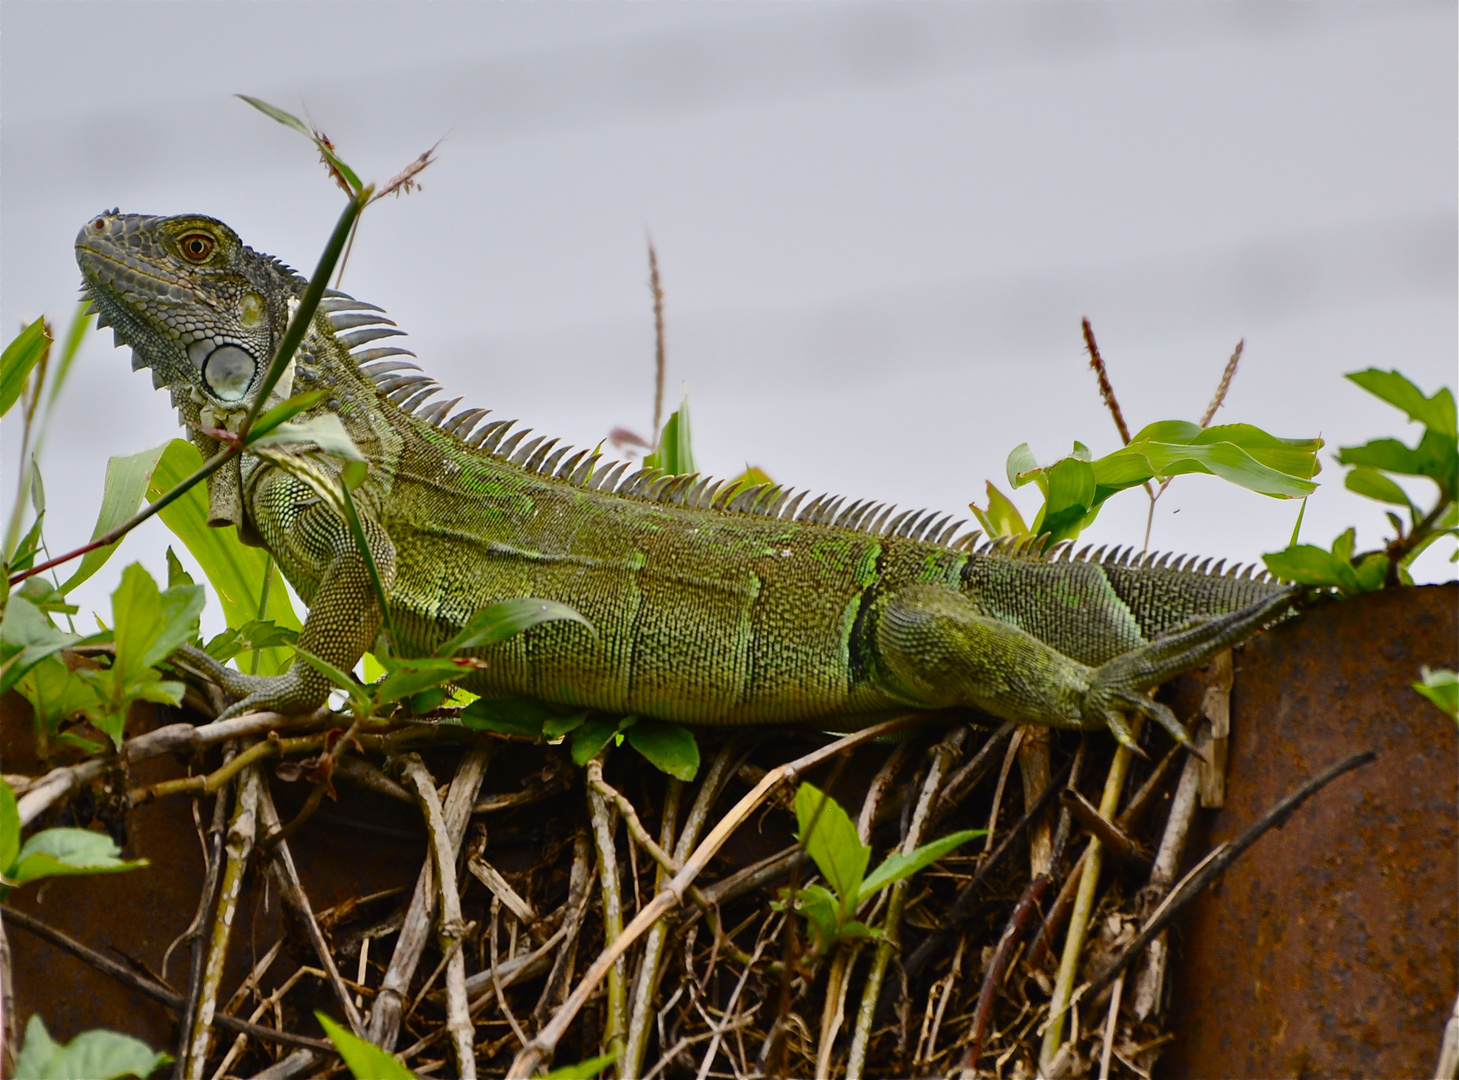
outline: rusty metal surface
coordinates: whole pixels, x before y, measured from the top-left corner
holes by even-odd
[[[1283,828],[1269,832],[1184,914],[1179,926],[1172,992],[1173,1043],[1156,1068],[1159,1077],[1414,1077],[1431,1075],[1459,975],[1459,833],[1459,744],[1454,723],[1408,687],[1423,665],[1459,668],[1459,587],[1452,584],[1369,595],[1309,612],[1298,621],[1267,633],[1237,654],[1226,808],[1206,816],[1207,829],[1186,860],[1189,866],[1215,843],[1231,839],[1302,780],[1344,756],[1372,747],[1379,755],[1375,763],[1339,779],[1303,806]]]

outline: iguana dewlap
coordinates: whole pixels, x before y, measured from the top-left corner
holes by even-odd
[[[476,652],[490,666],[463,681],[467,689],[697,724],[803,722],[849,726],[897,711],[967,705],[1016,722],[1127,732],[1121,712],[1142,711],[1179,734],[1175,718],[1143,692],[1254,632],[1289,608],[1292,592],[1262,577],[1121,552],[1075,555],[1067,544],[1035,556],[1004,544],[983,544],[942,516],[764,486],[737,492],[723,482],[611,465],[473,409],[431,400],[440,390],[399,348],[374,343],[400,333],[379,309],[337,292],[327,294],[277,394],[327,387],[326,401],[370,463],[368,479],[355,493],[367,540],[388,592],[397,655],[425,654],[453,636],[472,613],[500,599],[535,596],[570,604],[594,624],[550,623]],[[205,216],[154,217],[113,212],[87,222],[76,239],[77,258],[98,317],[171,394],[192,439],[208,455],[220,445],[198,428],[234,425],[247,409],[306,281],[281,263],[246,247],[228,226]],[[268,549],[309,609],[299,647],[349,670],[375,639],[383,621],[363,561],[345,521],[307,483],[256,456],[243,455],[237,469],[217,474],[210,489],[213,519]],[[242,709],[304,710],[322,703],[331,685],[299,661],[282,677],[222,676]]]

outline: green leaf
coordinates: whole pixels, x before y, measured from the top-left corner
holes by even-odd
[[[798,825],[797,837],[802,847],[811,857],[839,900],[844,918],[849,918],[854,911],[872,850],[860,841],[855,826],[844,809],[834,800],[809,783],[802,783],[797,790],[794,802]]]
[[[1355,570],[1348,561],[1314,545],[1298,544],[1276,553],[1265,555],[1263,559],[1268,569],[1279,579],[1305,585],[1338,587],[1345,595],[1354,595],[1361,591]]]
[[[549,600],[523,598],[504,601],[481,609],[471,616],[456,637],[447,642],[437,650],[437,656],[447,656],[459,652],[501,642],[530,628],[546,622],[562,620],[578,622],[596,634],[596,630],[588,620],[568,605]]]
[[[813,948],[816,955],[824,955],[838,939],[843,922],[837,898],[825,886],[813,884],[805,888],[793,891],[784,891],[796,911],[806,918],[813,933]]]
[[[561,718],[560,711],[533,699],[516,697],[493,699],[479,698],[464,708],[458,718],[462,725],[473,730],[493,731],[501,734],[534,738],[542,736],[544,724]],[[585,713],[576,714],[580,722]]]
[[[668,418],[661,432],[655,452],[646,456],[643,461],[644,467],[658,468],[667,474],[677,475],[697,472],[691,442],[688,400],[686,394],[679,409]]]
[[[51,1038],[39,1016],[33,1013],[26,1028],[24,1045],[15,1064],[15,1076],[20,1080],[117,1080],[122,1077],[148,1078],[156,1069],[174,1060],[168,1053],[152,1051],[145,1043],[132,1037],[101,1029],[83,1032],[66,1044],[58,1044]]]
[[[334,152],[321,136],[291,114],[254,97],[240,94],[235,95],[276,121],[301,133],[313,142],[321,155],[338,171],[353,194],[360,194],[362,187],[359,178]]]
[[[1431,669],[1425,665],[1421,669],[1421,680],[1411,684],[1414,689],[1429,700],[1453,719],[1459,722],[1459,674],[1452,670],[1444,669]]]
[[[252,443],[300,413],[312,409],[327,398],[330,390],[320,389],[296,394],[260,415],[249,431],[248,443]]]
[[[1017,489],[1032,480],[1041,479],[1042,472],[1027,442],[1016,447],[1010,453],[1006,463],[1007,480],[1012,488]]]
[[[160,592],[151,576],[139,562],[124,569],[121,583],[112,596],[116,653],[113,670],[123,679],[130,679],[161,662],[180,646],[196,639],[198,618],[205,600],[201,586],[179,586]]]
[[[445,658],[433,657],[386,661],[387,675],[381,682],[371,688],[371,696],[379,705],[413,696],[422,691],[461,679],[483,665],[466,658]]]
[[[126,860],[120,858],[120,850],[110,836],[89,830],[76,828],[52,828],[36,833],[25,842],[18,853],[13,872],[7,877],[16,885],[46,877],[99,874],[128,871],[150,865],[146,859]]]
[[[589,714],[586,710],[565,716],[554,716],[541,725],[541,735],[550,742],[564,737],[571,732],[582,726]]]
[[[203,485],[197,485],[160,512],[163,522],[182,541],[202,569],[222,607],[226,625],[236,629],[256,620],[259,613],[259,600],[269,560],[264,549],[242,545],[234,528],[213,528],[208,525],[208,499]],[[154,472],[148,497],[154,500],[202,465],[201,455],[191,443],[178,439],[168,444]],[[280,627],[297,633],[301,626],[281,574],[271,574],[266,619]],[[274,647],[261,654],[259,672],[267,676],[282,673],[291,658],[285,650]]]
[[[70,644],[78,640],[77,636],[59,631],[37,607],[17,593],[9,598],[0,627],[0,693],[8,691],[31,667]]]
[[[621,729],[621,720],[607,717],[591,717],[573,731],[570,736],[570,754],[575,764],[582,766],[599,754]]]
[[[1404,490],[1394,481],[1376,469],[1366,466],[1359,466],[1352,469],[1347,475],[1344,482],[1347,489],[1381,502],[1408,507],[1418,513]]]
[[[691,732],[676,724],[647,719],[641,719],[625,733],[628,743],[660,771],[686,782],[693,780],[697,774],[700,758],[696,740]]]
[[[0,777],[0,875],[9,878],[16,862],[21,842],[21,823],[19,817],[17,800],[12,787],[4,779]]]
[[[990,480],[986,483],[987,509],[981,509],[973,503],[968,506],[990,539],[998,537],[1027,535],[1029,530],[1016,506]]]
[[[722,497],[726,502],[747,489],[763,485],[773,485],[773,479],[759,467],[747,465],[744,472],[729,482],[727,492]]]
[[[255,435],[256,428],[251,430],[246,442],[250,448],[273,447],[286,448],[313,445],[322,453],[357,462],[366,462],[365,458],[345,429],[339,417],[330,411],[297,423],[280,421],[260,434]],[[292,398],[270,412],[276,412],[293,404],[297,399]]]
[[[1056,541],[1077,536],[1095,505],[1096,486],[1094,465],[1078,457],[1071,456],[1062,459],[1044,470],[1045,482],[1039,486],[1045,491],[1045,504],[1032,529],[1040,534],[1047,532],[1052,534],[1052,540]]]
[[[26,599],[42,612],[62,614],[74,614],[79,610],[77,606],[67,603],[66,598],[51,582],[40,576],[34,576],[22,583],[16,594]]]
[[[578,1063],[561,1066],[552,1070],[546,1074],[545,1080],[593,1080],[599,1073],[617,1060],[620,1054],[616,1051],[590,1058]]]
[[[1431,397],[1426,397],[1416,385],[1396,370],[1385,372],[1374,367],[1363,371],[1348,373],[1345,377],[1382,400],[1404,411],[1411,419],[1439,433],[1452,437],[1456,436],[1456,406],[1452,391],[1446,387],[1439,390]]]
[[[1278,498],[1297,498],[1310,494],[1318,485],[1301,475],[1312,461],[1315,470],[1315,454],[1281,452],[1279,456],[1274,448],[1267,448],[1262,456],[1294,466],[1293,471],[1281,471],[1264,463],[1237,443],[1226,441],[1207,444],[1194,443],[1186,444],[1131,440],[1130,444],[1107,457],[1114,458],[1139,456],[1145,459],[1154,475],[1164,477],[1194,473],[1211,474],[1256,492]]]
[[[168,571],[168,588],[180,586],[192,586],[196,584],[194,580],[182,565],[170,544],[166,550],[166,560]]]
[[[1341,448],[1337,456],[1341,464],[1366,466],[1403,475],[1424,476],[1437,482],[1446,494],[1452,495],[1457,487],[1455,474],[1459,467],[1459,446],[1454,438],[1429,429],[1425,432],[1416,448],[1410,448],[1396,439],[1376,439],[1361,446]]]
[[[15,688],[31,705],[37,729],[48,736],[56,731],[61,721],[76,714],[96,707],[98,703],[96,692],[90,683],[70,670],[58,656],[52,655],[35,665],[20,678]]]
[[[95,541],[136,514],[160,459],[167,448],[165,444],[128,456],[115,456],[108,460],[102,506],[91,538]],[[95,573],[112,555],[121,541],[86,553],[74,573],[59,589],[64,593],[69,593]]]
[[[0,358],[0,417],[8,412],[20,395],[32,370],[50,348],[52,340],[43,319],[37,319],[22,330],[5,348]]]
[[[357,1080],[414,1080],[414,1074],[400,1063],[396,1058],[379,1047],[355,1035],[322,1012],[316,1010],[315,1017],[335,1046],[346,1065]]]
[[[985,835],[986,830],[962,830],[920,847],[909,854],[898,852],[892,854],[863,881],[857,903],[868,899],[882,889],[925,868],[962,844],[979,836]]]
[[[1356,539],[1356,528],[1350,528],[1334,539],[1330,549],[1333,555],[1346,562],[1351,561]]]

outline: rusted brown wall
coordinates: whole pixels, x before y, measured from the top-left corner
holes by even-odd
[[[1158,1066],[1161,1077],[1415,1077],[1432,1075],[1445,1019],[1459,989],[1459,866],[1456,804],[1459,794],[1459,741],[1454,723],[1408,687],[1423,665],[1459,668],[1459,587],[1452,584],[1376,594],[1320,608],[1251,642],[1238,654],[1226,807],[1206,814],[1209,828],[1188,863],[1214,843],[1231,839],[1305,778],[1356,751],[1377,750],[1377,761],[1335,781],[1249,850],[1213,889],[1195,901],[1178,926],[1179,957],[1172,980],[1175,1040]]]

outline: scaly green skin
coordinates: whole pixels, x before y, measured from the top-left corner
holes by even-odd
[[[370,548],[386,586],[398,654],[426,653],[453,636],[474,611],[499,600],[529,596],[569,603],[594,624],[598,636],[573,623],[546,624],[476,653],[490,665],[464,684],[487,696],[521,694],[556,703],[712,725],[813,721],[826,726],[856,726],[896,711],[969,705],[1016,722],[1126,731],[1121,712],[1142,711],[1179,733],[1173,717],[1142,692],[1254,632],[1289,608],[1291,592],[1271,582],[1173,568],[979,551],[929,519],[909,518],[894,532],[879,507],[838,514],[811,506],[792,518],[784,491],[717,500],[701,483],[650,476],[596,489],[605,471],[580,455],[561,467],[549,444],[521,451],[499,431],[477,449],[466,438],[479,419],[407,399],[433,383],[395,371],[387,348],[366,356],[347,328],[385,320],[338,293],[315,316],[291,371],[274,393],[328,387],[332,396],[317,410],[334,412],[371,464],[367,481],[355,494]],[[100,316],[172,397],[205,454],[219,446],[197,426],[236,428],[306,282],[285,266],[248,248],[222,223],[200,216],[163,218],[111,213],[88,222],[77,238],[77,258]],[[266,546],[310,610],[299,646],[347,670],[373,642],[382,622],[361,555],[343,519],[303,481],[273,464],[245,454],[237,474],[221,473],[210,490],[216,523],[236,523],[245,540]],[[229,711],[310,709],[325,700],[330,684],[302,662],[275,679],[220,674],[242,699]]]

